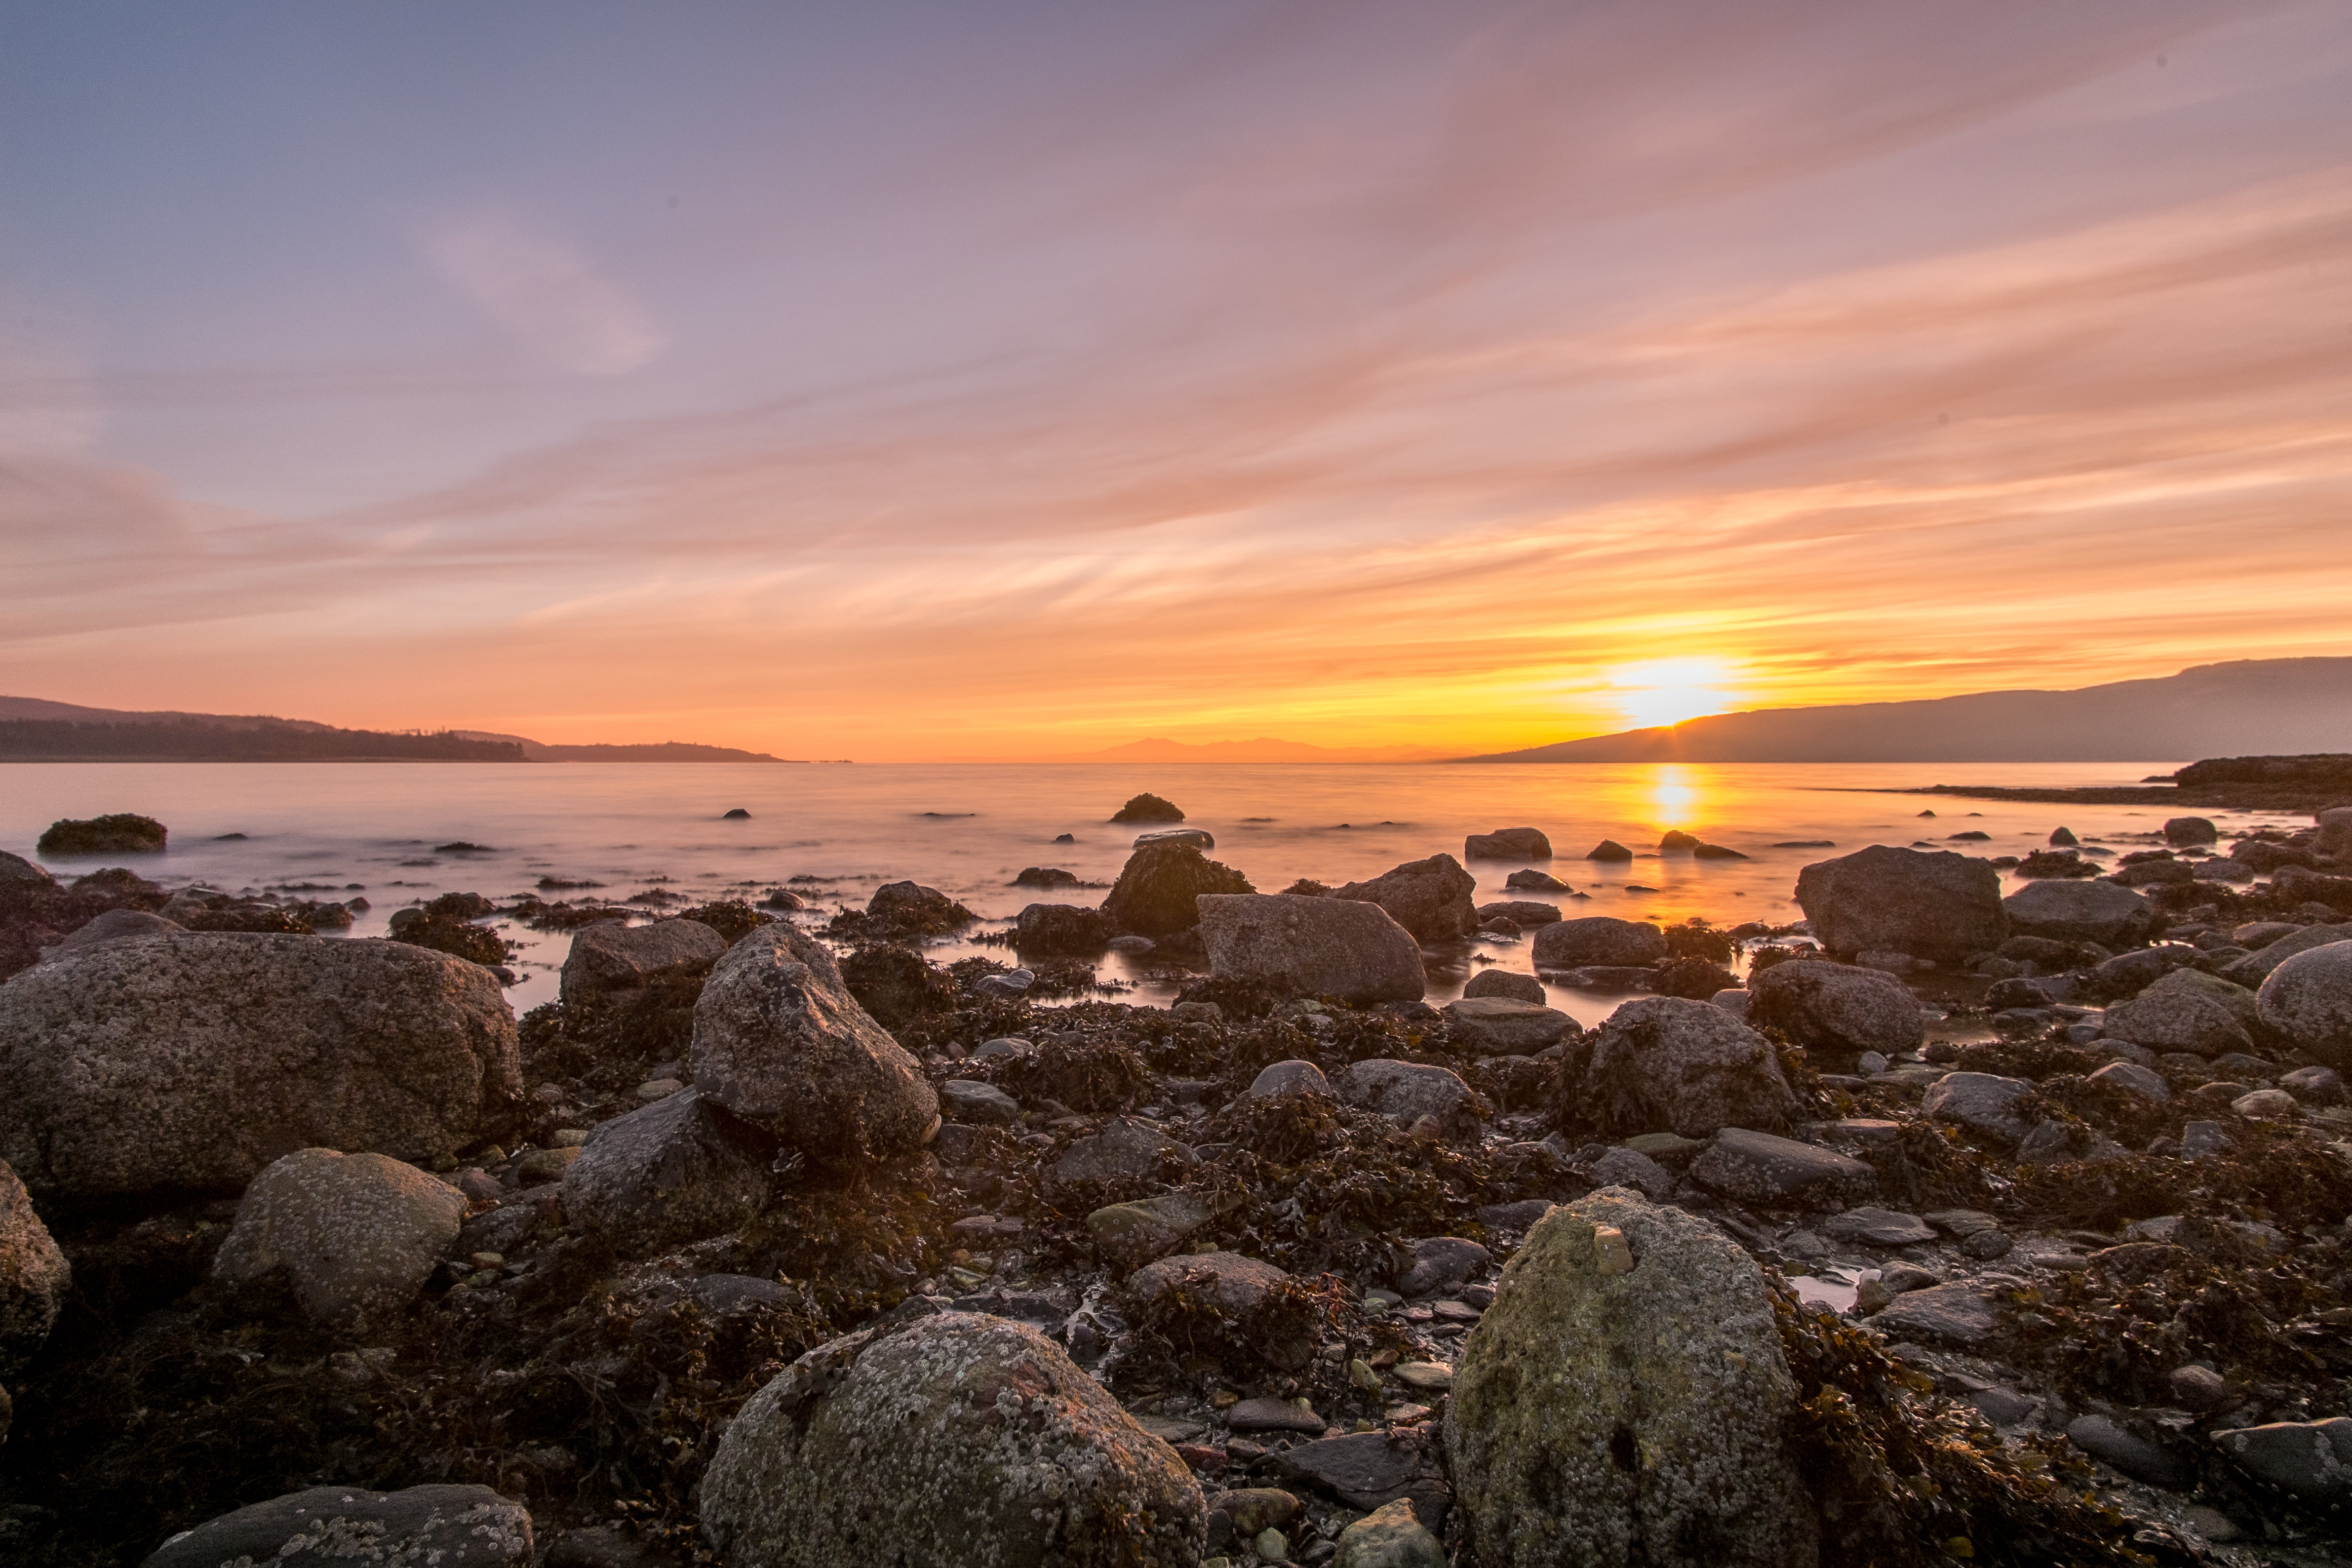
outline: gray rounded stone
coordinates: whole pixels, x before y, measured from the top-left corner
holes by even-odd
[[[1549,1007],[1499,996],[1465,997],[1443,1008],[1455,1037],[1479,1056],[1522,1054],[1553,1045],[1577,1026],[1569,1014]]]
[[[1355,1004],[1421,1000],[1426,987],[1420,946],[1412,934],[1376,904],[1338,898],[1206,892],[1196,899],[1200,935],[1216,977],[1262,984],[1291,995],[1330,996]]]
[[[350,1331],[361,1331],[407,1307],[456,1241],[469,1205],[457,1189],[404,1163],[376,1153],[342,1154],[330,1149],[306,1149],[282,1157],[256,1177],[240,1202],[236,1221],[214,1259],[213,1278],[234,1288],[283,1268],[305,1313],[315,1321]]]
[[[1646,1563],[1654,1568],[1802,1568],[1818,1561],[1818,1519],[1790,1450],[1797,1390],[1782,1354],[1774,1312],[1760,1270],[1738,1247],[1704,1221],[1612,1187],[1553,1212],[1531,1230],[1458,1359],[1443,1428],[1451,1474],[1477,1561],[1486,1568]],[[1621,1237],[1632,1267],[1612,1264],[1604,1227]]]
[[[2285,959],[2263,984],[2258,995],[2262,1019],[2324,1066],[2340,1068],[2352,1067],[2352,941],[2312,948]]]
[[[1997,946],[2009,935],[2000,894],[2000,875],[1988,861],[1948,851],[1926,852],[1874,845],[1857,852],[1802,868],[1794,894],[1824,948],[1842,956],[1865,951],[1894,951],[1946,963]]]
[[[596,1126],[562,1177],[564,1215],[573,1225],[611,1243],[623,1257],[646,1257],[684,1243],[734,1230],[757,1215],[765,1203],[779,1142],[772,1133],[725,1110],[697,1090],[689,1089]]]
[[[1707,1003],[1675,997],[1648,997],[1620,1007],[1600,1028],[1593,1043],[1580,1092],[1597,1121],[1612,1134],[1668,1131],[1687,1138],[1704,1138],[1728,1125],[1775,1131],[1787,1127],[1797,1103],[1770,1043],[1737,1017]]]
[[[568,1007],[592,1003],[615,991],[636,989],[656,980],[688,978],[707,974],[729,947],[715,929],[692,920],[669,919],[634,928],[616,921],[589,925],[576,932],[560,976],[560,998]]]
[[[1921,1100],[1921,1111],[1931,1118],[1957,1121],[1980,1131],[2012,1140],[2022,1138],[2030,1129],[2022,1115],[2014,1109],[2015,1102],[2035,1091],[2032,1080],[1985,1073],[1966,1071],[1948,1073],[1929,1086]]]
[[[1600,916],[1559,921],[1539,928],[1533,941],[1533,957],[1538,968],[1568,969],[1592,966],[1642,966],[1661,963],[1668,954],[1663,932],[1654,923]]]
[[[2158,919],[2154,906],[2131,889],[2105,880],[2039,880],[2000,900],[2012,929],[2020,934],[2071,942],[2091,942],[2109,946],[2142,939],[2154,929]]]
[[[533,1560],[532,1521],[525,1507],[481,1486],[425,1485],[387,1493],[344,1487],[319,1487],[248,1506],[173,1536],[145,1560],[142,1568],[231,1568],[237,1564],[369,1563],[378,1568],[528,1568]]]
[[[1540,1006],[1548,1005],[1549,997],[1545,987],[1536,976],[1499,968],[1488,968],[1473,976],[1464,986],[1464,998],[1500,997]]]
[[[2213,1441],[2231,1459],[2250,1474],[2305,1500],[2339,1503],[2352,1498],[2352,1418],[2337,1416],[2317,1421],[2276,1423],[2213,1432]]]
[[[238,1189],[278,1157],[305,1147],[380,1152],[421,1161],[453,1156],[514,1112],[523,1100],[515,1022],[496,978],[479,964],[402,942],[190,931],[86,950],[22,972],[0,985],[1,1155],[34,1192],[94,1196],[190,1188]]]
[[[1477,928],[1478,917],[1472,900],[1476,880],[1449,854],[1439,854],[1422,860],[1401,865],[1370,880],[1347,884],[1331,891],[1332,900],[1367,901],[1379,906],[1418,942],[1446,942],[1470,936]]]
[[[1334,1083],[1335,1094],[1345,1103],[1376,1111],[1409,1129],[1426,1118],[1433,1118],[1445,1137],[1475,1135],[1483,1119],[1483,1101],[1460,1076],[1443,1067],[1409,1063],[1385,1058],[1374,1058],[1352,1064]]]
[[[1331,1085],[1323,1071],[1312,1062],[1297,1058],[1270,1064],[1257,1074],[1241,1098],[1273,1098],[1294,1093],[1331,1093]]]
[[[1203,1499],[1187,1466],[1035,1328],[1006,1320],[951,1311],[853,1334],[810,1351],[753,1396],[729,1428],[701,1481],[701,1527],[730,1568],[825,1568],[887,1558],[902,1568],[1195,1568],[1206,1521]]]
[[[2206,1057],[2252,1049],[2258,1015],[2256,994],[2242,986],[2185,967],[2165,974],[2131,999],[2109,1007],[2105,1019],[2105,1035],[2158,1051],[2185,1051]]]
[[[1801,1047],[1837,1053],[1875,1051],[1891,1057],[1917,1048],[1924,1039],[1922,1008],[1916,997],[1901,983],[1878,971],[1815,961],[1775,963],[1749,978],[1747,1018],[1753,1024],[1779,1028]]]

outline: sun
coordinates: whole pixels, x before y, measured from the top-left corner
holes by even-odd
[[[1634,728],[1670,726],[1689,719],[1725,710],[1735,700],[1722,688],[1733,679],[1733,671],[1724,660],[1708,658],[1681,658],[1645,661],[1614,667],[1606,672],[1613,702]]]

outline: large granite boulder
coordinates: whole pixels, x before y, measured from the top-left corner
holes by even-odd
[[[1199,1561],[1206,1515],[1202,1493],[1186,1465],[1035,1328],[1006,1320],[951,1311],[835,1339],[803,1355],[751,1398],[729,1428],[701,1481],[702,1531],[730,1568],[822,1568],[886,1560],[903,1568],[1192,1568]]]
[[[1890,1057],[1918,1047],[1924,1040],[1923,1010],[1917,998],[1902,984],[1883,972],[1822,962],[1806,961],[1777,963],[1750,977],[1746,1018],[1756,1026],[1780,1028],[1791,1041],[1809,1048],[1842,1056],[1874,1050]]]
[[[0,1379],[12,1379],[40,1348],[61,1310],[71,1277],[70,1265],[34,1209],[23,1184],[5,1163],[0,1163]]]
[[[712,927],[692,920],[670,919],[634,927],[615,921],[589,925],[576,932],[560,976],[560,996],[568,1007],[592,1003],[614,991],[636,989],[655,981],[705,976],[728,949],[728,942]]]
[[[477,963],[402,942],[191,931],[93,948],[23,971],[0,986],[0,1152],[33,1191],[88,1196],[190,1188],[238,1189],[274,1160],[302,1147],[374,1152],[421,1161],[448,1157],[504,1123],[523,1098],[515,1021],[495,977]]]
[[[1673,997],[1648,997],[1621,1006],[1596,1032],[1579,1090],[1580,1104],[1559,1108],[1572,1121],[1589,1121],[1613,1136],[1668,1131],[1685,1138],[1707,1137],[1727,1125],[1775,1131],[1787,1127],[1798,1104],[1770,1042],[1729,1013],[1708,1003]]]
[[[2281,965],[2297,953],[2338,942],[2352,942],[2352,922],[2294,928],[2262,944],[2259,949],[2230,963],[2221,972],[2219,977],[2246,988],[2257,988]]]
[[[2137,942],[2147,936],[2158,923],[2156,907],[2132,889],[2106,880],[2035,882],[2000,900],[2013,931],[2019,934],[2072,942],[2093,942],[2108,946]]]
[[[2008,934],[2001,901],[2000,875],[1989,861],[1949,851],[1927,852],[1874,845],[1855,853],[1803,867],[1794,894],[1824,948],[1843,957],[1864,952],[1895,952],[1945,963],[1998,946]]]
[[[121,907],[100,913],[42,951],[38,962],[52,962],[92,948],[183,932],[189,928],[152,912]]]
[[[1197,848],[1181,843],[1162,842],[1141,847],[1132,853],[1102,905],[1102,914],[1113,929],[1155,940],[1193,928],[1201,916],[1196,902],[1202,895],[1254,894],[1255,889],[1240,871],[1210,859]]]
[[[607,1241],[624,1256],[648,1257],[673,1247],[736,1229],[757,1215],[768,1197],[770,1169],[781,1149],[773,1133],[729,1111],[696,1089],[688,1089],[597,1126],[562,1176],[563,1214],[573,1225]]]
[[[1532,942],[1533,962],[1538,969],[1562,970],[1595,966],[1644,966],[1664,963],[1669,952],[1662,931],[1656,924],[1598,916],[1560,921],[1539,927]]]
[[[1654,1568],[1805,1568],[1818,1561],[1819,1521],[1790,1450],[1798,1389],[1783,1357],[1773,1308],[1758,1265],[1709,1224],[1612,1187],[1552,1212],[1536,1225],[1505,1270],[1496,1297],[1458,1357],[1443,1432],[1459,1506],[1481,1568],[1552,1568],[1558,1564],[1645,1563]]]
[[[2208,1057],[2253,1050],[2260,1022],[2256,993],[2196,970],[2181,968],[2162,976],[2134,997],[2108,1008],[2104,1021],[2106,1038],[2137,1044],[2158,1052],[2189,1052]]]
[[[1425,987],[1422,953],[1414,938],[1377,904],[1339,899],[1286,895],[1212,894],[1198,898],[1200,934],[1215,976],[1259,984],[1292,995],[1329,996],[1355,1004],[1422,999]]]
[[[851,995],[829,949],[789,925],[780,922],[754,931],[730,948],[708,978],[696,1005],[689,1064],[695,1088],[723,1109],[771,1130],[818,1162],[837,1164],[908,1154],[928,1142],[940,1122],[937,1098],[917,1061]]]
[[[1475,1136],[1491,1107],[1459,1076],[1447,1068],[1373,1058],[1352,1064],[1333,1083],[1333,1092],[1341,1102],[1387,1116],[1408,1131],[1427,1120],[1446,1138]]]
[[[1498,828],[1486,834],[1475,834],[1465,837],[1465,859],[1534,860],[1552,858],[1553,850],[1546,835],[1534,827]]]
[[[2258,994],[2262,1019],[2321,1065],[2342,1069],[2352,1067],[2352,941],[2311,949],[2288,958],[2264,981]]]
[[[360,1332],[394,1315],[414,1300],[457,1238],[469,1205],[457,1189],[402,1162],[377,1153],[345,1154],[321,1148],[299,1150],[275,1162],[254,1180],[240,1201],[235,1224],[215,1257],[213,1278],[226,1286],[240,1286],[283,1269],[304,1312],[317,1323]]]
[[[1419,861],[1402,864],[1370,880],[1349,883],[1333,890],[1330,898],[1377,904],[1420,942],[1460,940],[1477,931],[1478,919],[1473,899],[1476,880],[1450,855],[1442,853]]]
[[[145,1560],[142,1568],[226,1568],[237,1564],[366,1563],[395,1568],[530,1568],[534,1557],[532,1522],[526,1508],[480,1485],[426,1485],[387,1493],[350,1487],[320,1486],[246,1507],[173,1536]]]

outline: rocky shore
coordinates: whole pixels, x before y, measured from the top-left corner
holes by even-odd
[[[790,889],[625,924],[619,908],[450,895],[402,915],[392,940],[329,941],[350,910],[163,890],[126,869],[61,881],[14,854],[0,868],[0,1558],[68,1565],[353,1561],[483,1566],[1336,1563],[1344,1568],[1528,1568],[1547,1563],[2323,1563],[2352,1552],[2352,808],[2230,842],[2196,816],[2124,853],[2066,833],[2007,869],[1956,850],[1874,847],[1803,868],[1794,926],[1562,918],[1542,831],[1505,827],[1360,883],[1262,893],[1166,800],[1139,796],[1116,819],[1150,826],[1100,901],[1032,903],[992,958],[934,964],[925,945],[974,920],[947,894],[907,881],[828,911]],[[501,994],[499,918],[578,931],[557,1002],[517,1018]],[[1527,942],[1536,975],[1489,969],[1444,1008],[1425,1001],[1424,965],[1483,932]],[[1129,1006],[1095,985],[1094,962],[1113,947],[1187,980],[1172,1007]],[[1549,1004],[1562,986],[1642,994],[1590,1031]],[[1068,900],[1076,879],[1045,866],[1020,881]]]

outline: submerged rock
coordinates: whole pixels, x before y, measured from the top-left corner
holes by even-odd
[[[1948,963],[1999,945],[2008,933],[1999,874],[1988,861],[1948,851],[1927,852],[1874,845],[1855,853],[1804,867],[1800,873],[1795,895],[1825,950],[1842,956],[1865,951],[1893,951]]]
[[[1203,895],[1253,894],[1255,890],[1242,872],[1207,858],[1198,848],[1173,843],[1151,845],[1134,850],[1103,903],[1102,914],[1112,927],[1121,931],[1158,939],[1193,928],[1201,918],[1197,901]]]
[[[753,931],[732,947],[712,972],[696,1005],[689,1064],[695,1087],[718,1104],[782,1136],[813,1159],[832,1164],[908,1154],[927,1142],[939,1123],[937,1098],[917,1062],[850,994],[830,951],[789,925],[779,923]]]
[[[1035,1328],[1002,1319],[950,1311],[835,1340],[801,1357],[755,1395],[730,1426],[700,1484],[702,1529],[730,1568],[824,1568],[884,1559],[907,1568],[1195,1568],[1204,1529],[1204,1500],[1187,1466]]]
[[[709,926],[693,920],[669,919],[634,928],[616,921],[589,925],[577,931],[561,973],[560,995],[568,1007],[598,1001],[613,992],[637,989],[656,981],[705,976],[728,949],[728,942]]]
[[[1294,995],[1328,995],[1354,1004],[1420,1000],[1426,990],[1421,951],[1412,935],[1375,904],[1339,899],[1286,895],[1211,894],[1197,899],[1201,937],[1216,977],[1257,984]]]
[[[1358,900],[1377,905],[1418,942],[1446,942],[1467,937],[1476,931],[1479,918],[1472,900],[1476,882],[1451,855],[1442,854],[1402,865],[1367,881],[1348,883],[1328,895],[1334,900]]]
[[[317,1487],[245,1507],[173,1537],[143,1562],[142,1568],[219,1568],[236,1563],[365,1563],[400,1568],[526,1568],[534,1561],[532,1522],[526,1508],[480,1485],[426,1485],[387,1493],[344,1487]]]
[[[1552,1213],[1531,1230],[1457,1362],[1444,1427],[1449,1468],[1471,1542],[1484,1568],[1552,1568],[1552,1564],[1645,1563],[1655,1568],[1801,1568],[1818,1560],[1818,1520],[1789,1447],[1797,1398],[1761,1271],[1737,1246],[1702,1220],[1612,1187]]]
[[[215,1258],[213,1278],[233,1288],[283,1269],[305,1313],[315,1321],[349,1331],[362,1331],[383,1321],[413,1301],[458,1237],[468,1203],[455,1188],[403,1163],[377,1153],[342,1154],[330,1149],[304,1149],[275,1162],[254,1180],[238,1205],[236,1220]]]
[[[0,1098],[13,1108],[0,1121],[0,1153],[34,1191],[83,1195],[241,1186],[278,1156],[307,1147],[381,1152],[420,1161],[456,1155],[520,1105],[522,1087],[515,1023],[495,977],[477,964],[417,947],[385,941],[194,932],[93,948],[25,970],[0,987]]]

